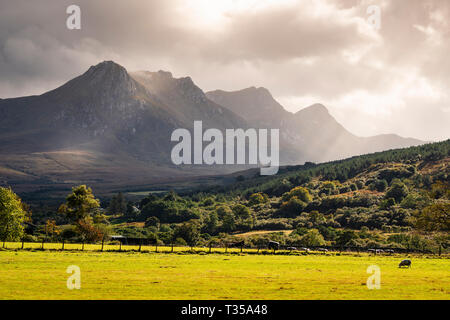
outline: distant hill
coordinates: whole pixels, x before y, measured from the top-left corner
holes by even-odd
[[[89,68],[86,72],[55,89],[40,95],[0,100],[0,185],[13,185],[17,191],[30,191],[39,188],[67,188],[75,184],[89,184],[101,190],[143,185],[189,177],[222,174],[244,169],[236,166],[197,166],[181,167],[171,164],[170,152],[173,145],[170,141],[171,134],[175,128],[192,128],[194,120],[202,120],[204,128],[280,128],[280,157],[283,164],[298,164],[307,161],[320,161],[336,159],[363,153],[418,144],[420,140],[406,139],[392,135],[367,138],[356,137],[347,131],[331,117],[325,107],[316,104],[295,114],[290,113],[274,100],[268,90],[261,88],[251,88],[236,92],[217,91],[206,94],[188,77],[176,79],[167,71],[154,72],[142,71],[130,73],[123,67],[111,61],[105,61]]]
[[[220,90],[207,92],[207,97],[240,115],[248,121],[251,126],[260,127],[280,128],[282,138],[285,144],[296,150],[296,157],[288,163],[302,163],[306,161],[322,162],[337,159],[342,159],[350,156],[423,144],[425,142],[415,139],[405,138],[395,135],[383,135],[366,138],[358,137],[349,132],[330,115],[326,107],[320,104],[314,104],[295,113],[288,112],[275,100],[267,89],[251,87],[244,90],[228,92]]]

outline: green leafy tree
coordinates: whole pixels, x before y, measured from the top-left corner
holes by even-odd
[[[184,240],[188,245],[192,247],[195,246],[199,239],[200,235],[200,230],[198,223],[192,222],[187,222],[177,226],[174,231],[174,239],[180,238]]]
[[[326,243],[323,237],[317,229],[311,229],[303,236],[301,238],[300,242],[305,246],[321,246],[326,244]]]
[[[427,231],[450,231],[450,203],[437,203],[426,207],[420,211],[416,215],[416,227],[422,230]]]
[[[145,227],[154,227],[159,228],[160,222],[161,221],[157,218],[158,217],[152,216],[148,218],[147,219],[145,222]]]
[[[310,221],[315,227],[322,224],[326,223],[326,219],[324,215],[317,211],[311,211],[309,214],[309,219]]]
[[[236,228],[236,220],[234,215],[233,212],[229,211],[227,211],[224,216],[222,220],[222,228],[224,232],[231,232],[235,230]]]
[[[312,198],[307,188],[301,187],[297,187],[292,189],[291,190],[288,194],[286,199],[285,197],[285,200],[288,200],[294,197],[302,201],[303,202],[307,203],[311,202]]]
[[[24,230],[23,223],[26,217],[26,211],[24,205],[19,197],[13,192],[11,188],[4,188],[0,187],[0,238],[4,241],[17,241],[21,239],[24,234]]]
[[[266,194],[258,193],[253,193],[249,198],[249,204],[252,206],[259,204],[264,203],[268,201],[268,197]]]
[[[388,190],[385,195],[386,199],[392,198],[395,199],[396,203],[400,203],[408,194],[408,189],[405,184],[400,181],[396,181],[398,182],[393,182],[391,187]]]
[[[358,238],[357,234],[352,230],[344,230],[337,236],[336,240],[336,244],[338,245],[342,245],[342,246],[346,245],[351,241]]]
[[[387,181],[383,179],[379,180],[377,180],[374,182],[374,186],[377,191],[382,192],[383,192],[387,189],[388,185]]]
[[[251,214],[249,209],[245,206],[241,204],[236,204],[238,205],[233,206],[232,210],[235,216],[240,219],[244,220],[249,218]]]
[[[66,197],[66,203],[61,205],[58,211],[63,214],[75,225],[77,230],[83,239],[84,241],[93,242],[101,240],[103,237],[102,229],[97,225],[94,222],[93,216],[97,216],[100,203],[94,196],[91,188],[86,187],[86,184],[71,188],[73,192]]]
[[[217,207],[216,211],[218,216],[220,220],[224,220],[225,216],[226,216],[230,213],[232,213],[232,211],[229,206],[223,205],[218,207]]]
[[[300,215],[302,211],[307,207],[306,203],[295,197],[294,197],[289,200],[290,201],[284,202],[282,204],[280,210],[281,215],[286,217],[290,217],[294,218]]]
[[[69,220],[73,222],[77,222],[86,218],[93,215],[100,206],[100,203],[98,199],[95,199],[91,188],[86,187],[86,185],[80,185],[72,188],[72,193],[66,197],[66,203],[61,205],[58,211],[66,215]]]
[[[203,230],[204,232],[209,234],[212,235],[216,233],[218,226],[218,214],[215,212],[211,212],[205,217]]]

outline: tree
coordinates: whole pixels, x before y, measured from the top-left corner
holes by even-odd
[[[129,201],[127,202],[126,215],[126,216],[133,219],[137,218],[141,212],[140,211],[137,207],[133,205],[133,202]]]
[[[386,193],[385,197],[386,199],[393,198],[395,199],[396,203],[400,203],[408,194],[408,190],[405,184],[400,181],[396,181],[398,182],[393,182],[392,186],[390,187]]]
[[[211,235],[215,234],[217,230],[218,224],[218,216],[216,212],[211,212],[205,217],[203,231]]]
[[[250,216],[250,210],[245,206],[241,204],[236,204],[238,205],[233,206],[232,210],[235,216],[240,219],[245,220],[243,219],[248,219]]]
[[[376,190],[380,192],[384,192],[388,186],[388,184],[386,180],[382,179],[381,180],[377,180],[374,182],[374,186]]]
[[[50,219],[46,221],[46,224],[44,228],[45,229],[46,237],[50,236],[50,238],[53,238],[56,234],[56,236],[60,234],[61,231],[60,230],[56,224],[56,221],[54,220],[50,220]]]
[[[294,197],[295,197],[304,202],[307,203],[311,202],[312,198],[307,188],[301,187],[297,187],[290,190],[292,191],[289,192],[286,200],[290,199]]]
[[[19,197],[13,192],[11,188],[4,188],[0,187],[0,238],[4,241],[17,241],[22,238],[24,234],[24,230],[23,223],[26,217],[26,211],[24,205]]]
[[[311,229],[302,237],[300,241],[303,245],[308,246],[321,246],[326,244],[326,243],[323,237],[317,229]]]
[[[113,196],[111,200],[109,205],[108,210],[110,214],[122,214],[126,213],[127,209],[127,203],[126,199],[120,191],[118,194]]]
[[[228,206],[224,205],[217,207],[216,211],[218,216],[220,220],[223,220],[225,216],[232,212],[230,208]]]
[[[100,206],[99,200],[95,199],[91,188],[86,187],[86,185],[81,185],[72,188],[72,193],[67,196],[66,203],[61,205],[58,211],[63,214],[75,225],[77,230],[85,241],[93,242],[103,239],[103,234],[101,228],[95,226],[92,216],[95,214]]]
[[[290,217],[294,218],[300,215],[302,211],[307,207],[306,203],[302,201],[295,197],[294,197],[289,200],[290,201],[284,202],[283,202],[280,209],[280,213],[285,217]]]
[[[184,240],[189,246],[194,247],[196,244],[200,236],[200,233],[198,224],[194,222],[188,222],[177,226],[174,231],[174,239],[180,238]]]
[[[231,232],[235,230],[236,228],[236,222],[234,214],[230,211],[226,211],[224,217],[223,215],[222,223],[222,227],[224,232]]]
[[[145,227],[154,227],[159,228],[160,222],[160,221],[157,217],[153,216],[150,216],[145,222]]]
[[[437,203],[426,207],[421,211],[416,214],[416,227],[422,230],[427,231],[450,231],[450,203]]]
[[[99,200],[95,199],[91,188],[86,187],[86,185],[80,185],[72,188],[72,193],[66,197],[66,203],[61,205],[58,211],[66,215],[69,220],[73,222],[77,222],[86,218],[92,215],[100,206]]]
[[[450,199],[450,183],[448,182],[438,181],[432,185],[432,188],[431,195],[434,199],[438,199],[442,197],[444,197],[448,199]]]
[[[351,241],[358,238],[358,237],[354,231],[352,230],[345,230],[339,234],[336,239],[336,244],[338,245],[342,245],[342,246],[346,245]]]
[[[326,219],[325,216],[317,211],[311,211],[309,214],[309,219],[311,223],[315,226],[317,226],[326,223]]]
[[[92,219],[92,217],[86,217],[83,219],[81,219],[76,222],[76,228],[78,232],[81,236],[84,242],[85,241],[90,242],[94,242],[98,241],[102,239],[104,235],[101,228],[94,225]]]
[[[265,194],[259,193],[253,193],[249,198],[249,204],[252,206],[263,203],[267,202],[268,198],[269,197]]]

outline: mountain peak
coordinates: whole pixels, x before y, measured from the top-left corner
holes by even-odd
[[[316,103],[300,110],[295,113],[296,116],[307,116],[312,115],[320,117],[330,117],[330,114],[327,108],[323,105],[319,103]]]
[[[255,125],[266,126],[270,123],[277,122],[278,127],[282,118],[285,116],[286,112],[284,108],[277,102],[266,88],[253,86],[237,91],[226,91],[218,90],[207,92],[207,97],[216,103],[238,114]]]
[[[317,113],[324,113],[328,114],[329,112],[327,108],[322,104],[318,103],[311,105],[299,111],[307,111]]]
[[[136,83],[129,75],[126,69],[113,61],[104,61],[92,66],[84,73],[61,86],[44,94],[44,96],[52,99],[56,99],[72,97],[74,99],[78,100],[82,97],[90,96],[92,99],[103,98],[113,99],[121,96],[128,95],[126,96],[134,95],[138,88]]]
[[[108,76],[112,77],[117,76],[122,77],[127,76],[127,70],[122,66],[118,64],[113,61],[104,61],[96,65],[90,67],[84,75],[85,76],[94,78]]]
[[[253,86],[246,88],[239,91],[238,92],[249,94],[252,94],[267,98],[272,98],[272,96],[269,90],[263,87],[258,87]]]
[[[173,78],[173,76],[171,72],[162,70],[160,70],[156,73],[159,75],[167,78]]]

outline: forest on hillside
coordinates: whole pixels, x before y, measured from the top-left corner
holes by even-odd
[[[22,209],[23,217],[15,235],[3,225],[0,235],[4,240],[40,241],[44,238],[54,240],[98,242],[108,235],[119,235],[147,240],[162,245],[176,244],[193,246],[222,245],[243,241],[246,246],[259,246],[270,241],[277,241],[286,246],[324,246],[329,245],[358,247],[362,249],[387,247],[435,252],[450,245],[450,185],[449,178],[450,140],[442,142],[354,157],[348,159],[321,164],[307,163],[303,165],[280,168],[279,175],[266,177],[240,175],[233,184],[182,194],[171,191],[165,193],[151,194],[137,201],[128,201],[125,193],[119,193],[101,204],[88,186],[76,186],[57,211],[34,215],[23,202],[16,205]],[[5,194],[2,201],[8,201]],[[8,189],[2,188],[3,195]]]

